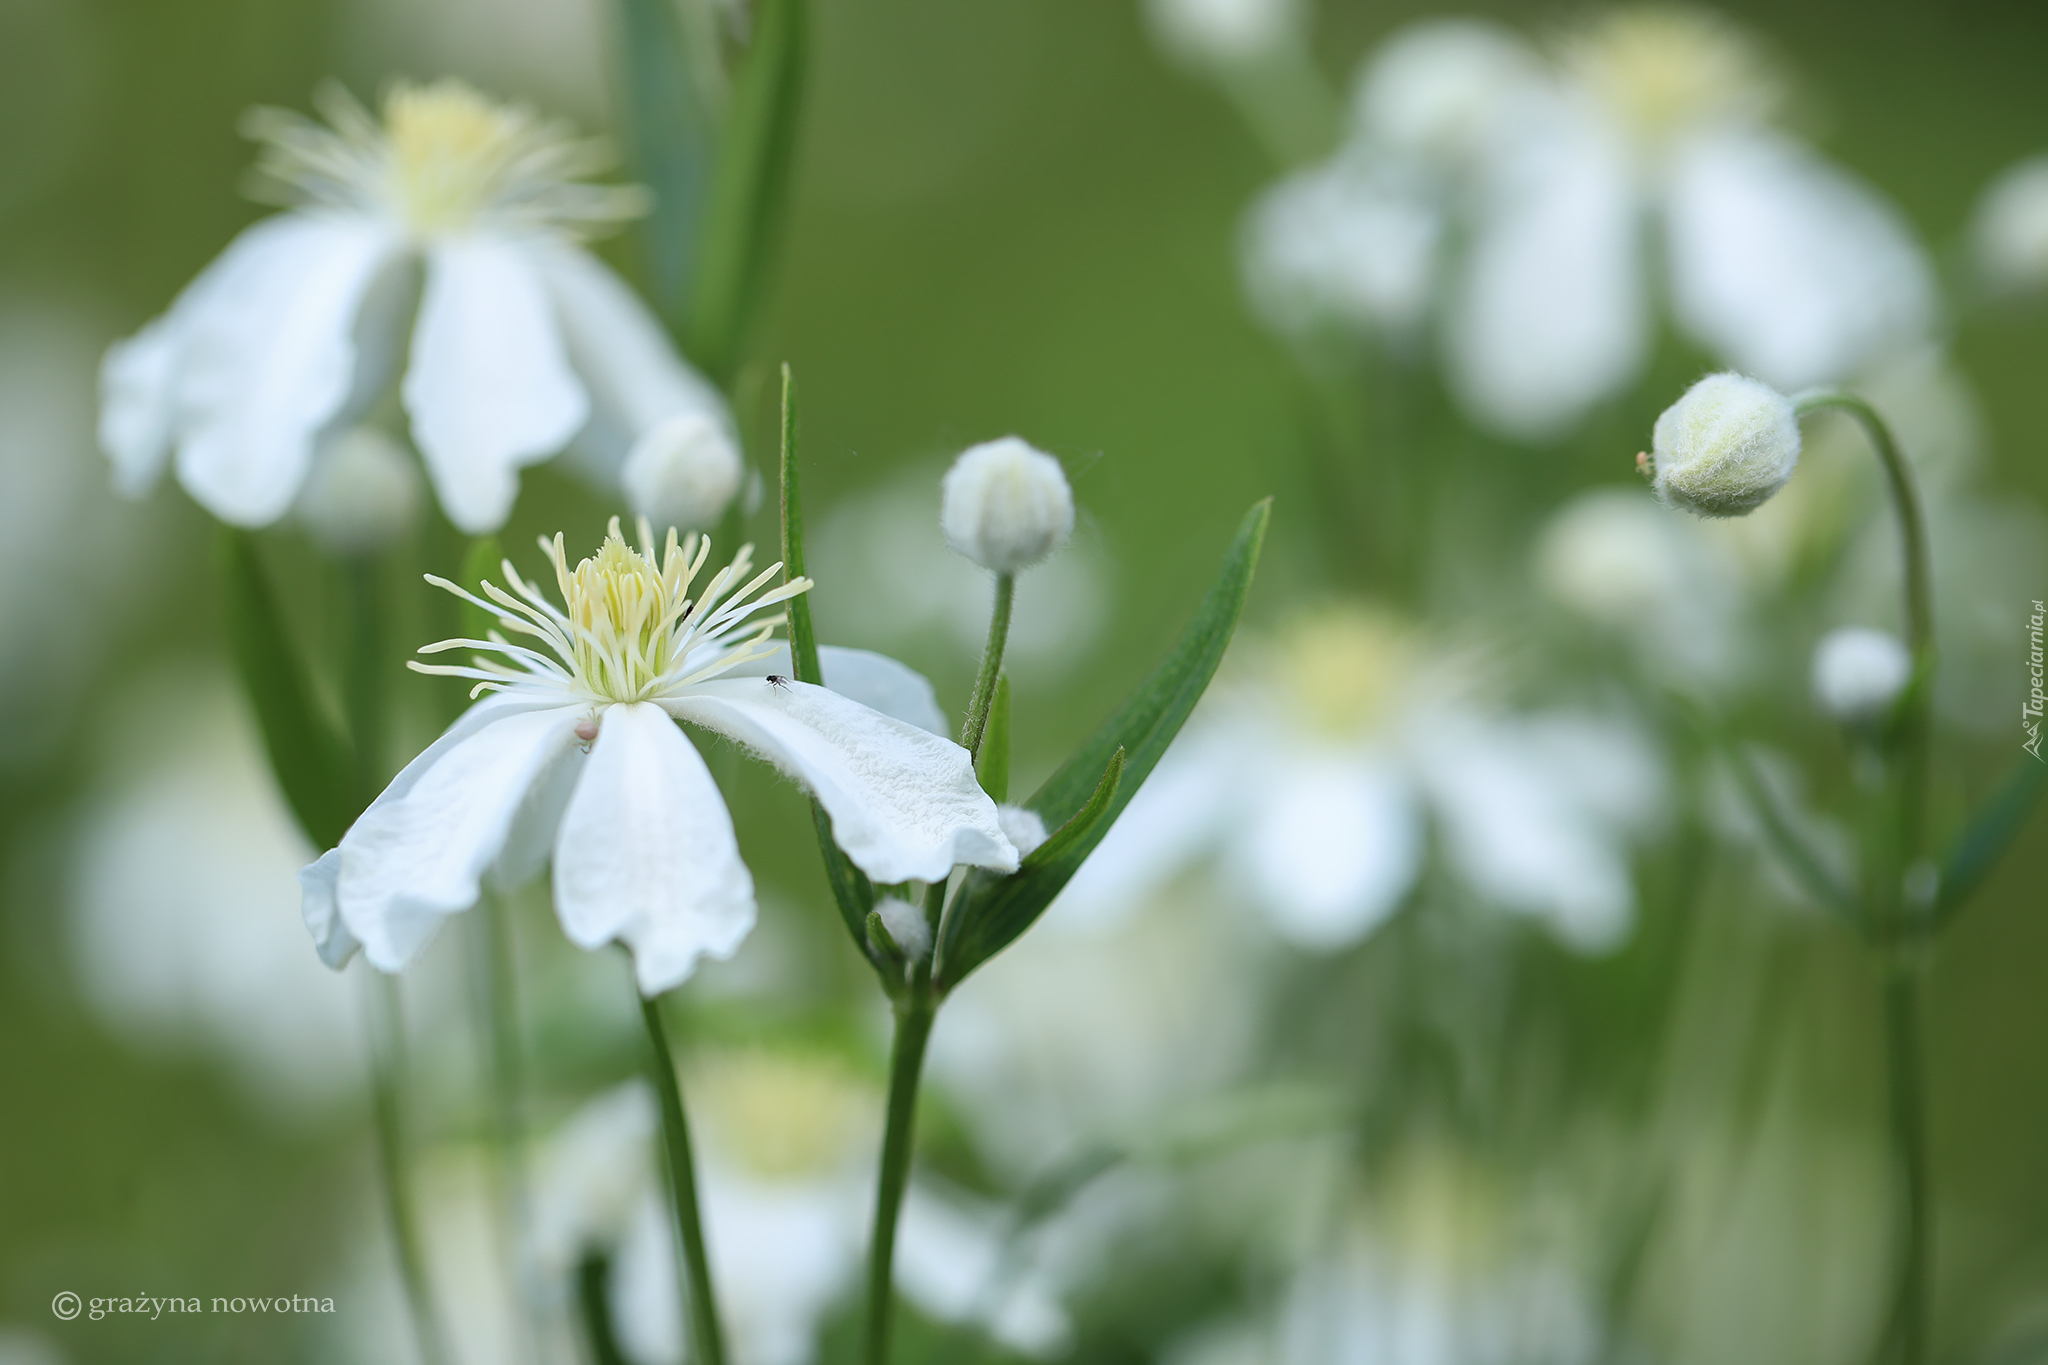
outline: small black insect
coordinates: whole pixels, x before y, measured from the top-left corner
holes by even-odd
[[[787,690],[791,680],[788,676],[771,674],[766,676],[765,681],[773,687]]]

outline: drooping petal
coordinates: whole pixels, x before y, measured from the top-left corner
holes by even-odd
[[[967,751],[948,740],[886,716],[821,687],[793,682],[781,687],[750,679],[717,679],[661,703],[675,717],[724,733],[756,751],[817,796],[831,818],[834,838],[856,865],[879,883],[943,879],[958,862],[1008,872],[1017,868],[1017,852],[1000,830],[994,804],[978,786]]]
[[[1350,945],[1372,931],[1396,909],[1418,874],[1423,851],[1422,825],[1405,786],[1383,766],[1352,757],[1306,756],[1275,764],[1234,851],[1238,870],[1281,936],[1303,947],[1327,951]]]
[[[527,242],[471,235],[438,243],[429,254],[422,303],[402,395],[443,509],[460,529],[476,535],[501,527],[518,493],[517,470],[562,450],[586,419],[590,405],[583,385],[570,368],[558,324]]]
[[[752,879],[739,855],[731,820],[720,793],[696,749],[661,708],[648,702],[607,707],[589,760],[564,813],[555,846],[554,883],[557,913],[570,940],[589,950],[618,938],[631,946],[640,990],[651,998],[688,978],[700,956],[729,957],[755,924],[756,910]]]
[[[706,527],[712,525],[739,488],[744,472],[734,422],[721,394],[682,359],[659,323],[635,295],[608,267],[575,245],[546,241],[535,246],[534,255],[559,318],[570,359],[591,394],[590,418],[575,440],[581,460],[608,491],[623,488],[638,514],[648,515],[656,526]]]
[[[1447,326],[1448,368],[1456,390],[1475,420],[1506,435],[1527,439],[1552,438],[1578,419],[1593,403],[1625,386],[1645,359],[1649,338],[1635,196],[1623,150],[1595,126],[1561,125],[1555,137],[1531,137],[1527,149],[1506,161],[1484,201],[1463,280],[1455,293]]]
[[[500,854],[518,811],[539,774],[575,739],[575,727],[589,715],[582,704],[525,710],[509,705],[466,735],[417,761],[400,775],[404,793],[374,802],[342,839],[337,903],[346,928],[360,940],[371,963],[385,971],[399,971],[432,936],[445,916],[468,909],[478,898],[480,876]]]
[[[1732,365],[1784,391],[1844,379],[1870,361],[1924,338],[1933,320],[1935,290],[1931,268],[1898,213],[1861,182],[1790,141],[1761,130],[1724,131],[1692,140],[1675,158],[1667,207],[1674,306],[1681,325]]]
[[[340,918],[336,895],[341,858],[340,849],[331,849],[299,872],[298,879],[302,889],[302,914],[322,963],[335,970],[341,970],[361,947]]]
[[[100,371],[101,409],[98,430],[100,445],[113,464],[113,484],[123,496],[141,497],[155,484],[170,453],[174,434],[173,386],[182,349],[182,334],[174,316],[155,318],[132,337],[113,344],[105,354]]]
[[[108,423],[126,447],[115,455],[141,473],[147,467],[150,441],[162,434],[162,406],[149,402],[151,377],[164,386],[155,396],[168,399],[180,480],[196,500],[220,518],[246,527],[268,524],[288,510],[311,464],[316,435],[341,411],[353,388],[357,349],[354,330],[364,298],[398,244],[385,229],[368,222],[287,214],[260,222],[244,232],[178,302],[159,333],[138,338],[108,369],[123,391],[109,394]]]
[[[880,653],[843,647],[819,646],[819,659],[825,687],[879,713],[943,737],[950,737],[950,729],[930,681],[911,667]],[[782,642],[770,653],[720,676],[728,677],[794,676],[788,645]]]

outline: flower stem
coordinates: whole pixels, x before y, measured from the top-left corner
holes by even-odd
[[[1895,720],[1897,823],[1892,835],[1872,835],[1866,849],[1870,923],[1884,966],[1885,1047],[1889,1095],[1889,1124],[1899,1174],[1902,1227],[1889,1333],[1889,1359],[1899,1365],[1922,1365],[1930,1316],[1933,1237],[1932,1176],[1926,1129],[1927,1086],[1920,1040],[1921,986],[1933,899],[1909,897],[1905,882],[1921,856],[1925,835],[1935,643],[1930,559],[1924,513],[1910,467],[1885,421],[1867,401],[1841,390],[1815,390],[1794,400],[1801,415],[1828,408],[1844,410],[1859,422],[1884,470],[1901,538],[1905,622],[1914,673]]]
[[[1918,1365],[1925,1359],[1932,1246],[1931,1184],[1926,1131],[1925,1085],[1920,1037],[1921,963],[1917,954],[1906,948],[1889,954],[1884,994],[1890,1099],[1889,1116],[1894,1145],[1900,1160],[1904,1220],[1890,1334],[1897,1347],[1891,1358],[1900,1365]]]
[[[641,996],[640,1004],[650,1043],[652,1078],[660,1099],[669,1179],[676,1230],[682,1252],[684,1311],[692,1344],[691,1365],[724,1365],[725,1349],[700,1217],[691,1146],[678,1078],[658,1000]]]
[[[402,1096],[405,1071],[405,1038],[399,978],[371,971],[371,989],[375,998],[371,1024],[374,1117],[386,1208],[421,1359],[426,1365],[441,1365],[446,1359],[423,1258],[409,1183]]]
[[[514,958],[506,906],[500,896],[486,889],[474,911],[473,992],[485,1049],[492,1113],[492,1134],[500,1239],[522,1321],[530,1329],[537,1325],[532,1320],[525,1249],[527,1221],[523,1109],[524,1078],[517,1020]],[[521,1343],[520,1359],[532,1359],[533,1337]]]
[[[1003,661],[1011,620],[1015,582],[1014,574],[998,574],[987,642],[962,733],[961,745],[978,758]]]
[[[366,555],[343,560],[347,616],[342,689],[354,759],[355,809],[366,807],[382,786],[387,775],[383,770],[387,725],[384,644],[384,606],[380,594],[380,560]]]
[[[936,1003],[921,982],[897,1001],[886,1125],[879,1173],[869,1272],[866,1365],[887,1365],[894,1307],[893,1264],[896,1231],[914,1144],[915,1110],[923,1060],[935,1015]]]

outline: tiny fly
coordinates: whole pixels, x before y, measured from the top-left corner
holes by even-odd
[[[770,686],[780,689],[787,690],[792,679],[784,675],[771,674],[766,676],[765,680]]]

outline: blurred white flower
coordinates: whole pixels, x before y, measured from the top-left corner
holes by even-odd
[[[1588,952],[1613,947],[1628,931],[1634,905],[1628,842],[1655,822],[1663,785],[1660,764],[1646,743],[1628,724],[1565,713],[1494,715],[1463,686],[1457,670],[1427,656],[1411,632],[1382,614],[1339,605],[1305,617],[1267,658],[1256,682],[1218,697],[1159,767],[1060,899],[1066,913],[1086,918],[1117,915],[1154,892],[1180,869],[1213,854],[1284,939],[1310,950],[1330,951],[1360,940],[1395,910],[1418,878],[1426,849],[1425,821],[1434,819],[1451,867],[1480,896],[1503,910],[1542,918],[1563,941]]]
[[[1754,510],[1784,487],[1796,468],[1801,447],[1798,417],[1790,400],[1769,386],[1735,373],[1718,373],[1701,378],[1659,416],[1653,431],[1653,465],[1646,469],[1660,500],[1704,517],[1740,516]]]
[[[69,928],[73,965],[95,1014],[140,1048],[201,1047],[231,1061],[253,1102],[282,1116],[356,1095],[360,1069],[357,991],[316,964],[295,913],[295,871],[311,853],[278,795],[240,697],[226,676],[172,669],[148,675],[140,691],[117,709],[131,733],[115,752],[79,816],[71,848]]]
[[[1518,439],[1552,438],[1637,377],[1653,339],[1651,299],[1668,295],[1678,328],[1731,364],[1785,390],[1841,379],[1926,334],[1936,305],[1931,270],[1898,214],[1858,181],[1770,125],[1779,89],[1762,54],[1732,25],[1704,11],[1660,6],[1615,10],[1577,30],[1549,61],[1502,27],[1468,20],[1426,20],[1390,38],[1362,69],[1352,141],[1319,176],[1426,188],[1394,216],[1381,199],[1354,194],[1359,221],[1348,228],[1315,226],[1302,190],[1263,203],[1248,238],[1252,280],[1319,278],[1331,298],[1358,298],[1360,278],[1391,277],[1400,287],[1379,286],[1374,322],[1397,323],[1413,292],[1437,290],[1414,241],[1443,239],[1462,246],[1441,269],[1440,336],[1452,385],[1475,420]],[[1274,231],[1275,204],[1292,204],[1300,225]],[[1353,249],[1386,253],[1373,264],[1345,259]],[[1299,320],[1264,305],[1283,327]]]
[[[793,1053],[755,1051],[710,1056],[692,1067],[687,1086],[699,1153],[699,1190],[714,1280],[736,1365],[805,1365],[815,1358],[818,1330],[828,1309],[853,1290],[864,1263],[880,1124],[880,1097],[827,1060]],[[535,1262],[564,1313],[574,1269],[587,1254],[609,1257],[609,1308],[622,1346],[644,1365],[681,1361],[683,1344],[672,1229],[657,1165],[659,1118],[651,1092],[637,1080],[591,1102],[565,1125],[543,1156],[536,1193]],[[999,1220],[991,1212],[939,1193],[914,1181],[899,1229],[897,1276],[900,1289],[925,1312],[949,1321],[971,1317],[1000,1250]],[[1004,1344],[1035,1353],[1065,1335],[1066,1319],[1038,1279],[1030,1279],[991,1328]]]
[[[956,552],[996,574],[1014,574],[1045,559],[1065,542],[1074,527],[1074,507],[1071,488],[1057,459],[1012,435],[977,445],[959,455],[942,479],[940,522],[948,545]]]
[[[291,209],[248,228],[180,296],[169,312],[108,352],[102,371],[101,440],[124,492],[146,491],[175,450],[179,481],[213,514],[240,525],[268,525],[290,508],[311,470],[321,435],[377,401],[404,359],[403,401],[441,506],[460,529],[477,534],[502,525],[517,495],[519,469],[575,444],[581,467],[642,501],[634,510],[672,525],[708,524],[739,488],[743,470],[730,417],[716,391],[679,359],[659,325],[618,278],[576,243],[576,236],[641,212],[640,191],[582,182],[604,162],[596,147],[519,107],[493,103],[457,81],[392,88],[380,123],[336,86],[320,97],[331,129],[282,110],[256,110],[247,126],[265,146],[257,167],[266,193]]]
[[[545,543],[564,604],[558,608],[504,562],[515,595],[485,582],[488,602],[442,580],[433,580],[554,654],[496,639],[443,641],[422,653],[470,646],[505,657],[468,666],[412,665],[418,671],[470,678],[492,691],[398,775],[334,848],[301,872],[306,923],[329,964],[343,964],[359,946],[379,970],[401,971],[450,916],[474,905],[486,870],[515,885],[552,860],[556,911],[569,938],[587,950],[617,940],[631,946],[641,991],[653,997],[690,976],[700,956],[730,957],[757,915],[752,878],[739,856],[730,816],[703,760],[675,726],[682,719],[736,739],[809,788],[830,815],[835,841],[875,881],[941,880],[960,862],[1014,871],[1018,859],[960,746],[825,688],[766,674],[775,619],[751,617],[810,588],[808,578],[764,590],[780,564],[746,581],[751,548],[701,582],[710,542],[696,536],[685,550],[672,529],[659,556],[643,519],[641,551],[627,545],[616,518],[600,551],[571,570],[561,536]],[[841,657],[841,668],[902,671],[886,659]]]
[[[66,1358],[43,1334],[29,1329],[8,1327],[0,1329],[0,1365],[62,1365]]]
[[[1324,164],[1293,175],[1262,195],[1247,221],[1243,256],[1247,290],[1262,316],[1280,332],[1301,333],[1332,324],[1404,335],[1421,324],[1429,304],[1445,225],[1436,201],[1405,166],[1341,155]]]
[[[1863,627],[1842,627],[1827,634],[1816,647],[1812,668],[1812,687],[1816,699],[1826,713],[1845,723],[1862,724],[1881,718],[1904,689],[1912,674],[1912,661],[1903,643],[1891,632]]]
[[[1975,210],[1970,233],[1979,273],[1992,288],[2015,292],[2035,291],[2048,284],[2048,155],[2038,155],[2022,161],[2000,174],[1984,191]]]

